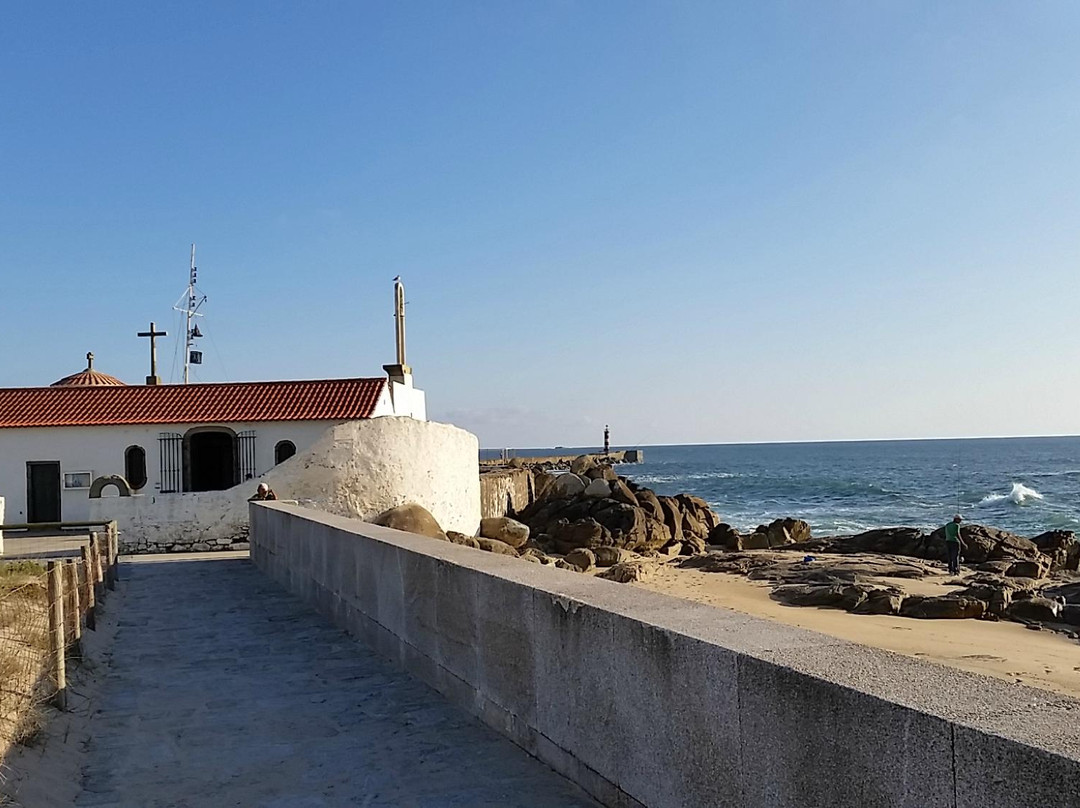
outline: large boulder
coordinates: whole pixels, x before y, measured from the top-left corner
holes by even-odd
[[[851,611],[856,614],[869,615],[899,615],[905,597],[897,591],[888,589],[876,589],[868,594],[866,599]]]
[[[570,470],[574,475],[584,476],[597,465],[595,458],[589,455],[581,455],[571,461]]]
[[[1049,558],[1045,556],[1038,559],[1014,561],[1010,563],[1004,574],[1010,577],[1020,577],[1037,579],[1045,577],[1048,571],[1049,565]]]
[[[662,520],[667,527],[672,541],[681,542],[683,539],[683,523],[682,512],[677,501],[673,497],[658,497],[662,512]]]
[[[624,583],[647,580],[655,572],[655,565],[638,560],[620,562],[598,574],[598,577],[617,582]]]
[[[963,554],[966,562],[974,564],[990,561],[1005,560],[1038,560],[1041,555],[1038,547],[1030,540],[996,528],[975,524],[962,524],[959,532],[964,546]],[[947,557],[944,536],[944,526],[936,530],[928,537],[921,557],[943,560]]]
[[[593,479],[585,489],[583,495],[587,497],[600,499],[611,497],[611,488],[608,482],[602,478],[598,479]]]
[[[431,513],[417,503],[405,503],[382,512],[372,520],[374,524],[424,536],[443,540],[447,540],[447,536]]]
[[[611,498],[619,502],[638,508],[640,504],[635,494],[629,488],[622,479],[617,479],[611,483]]]
[[[592,550],[584,548],[579,548],[566,555],[564,559],[566,563],[576,567],[579,571],[586,572],[596,566],[596,558]]]
[[[1050,571],[1067,570],[1077,571],[1080,566],[1080,541],[1073,531],[1061,530],[1053,530],[1037,535],[1030,540],[1044,554],[1050,558]]]
[[[738,530],[726,523],[720,523],[710,531],[707,541],[708,544],[722,547],[729,551],[739,551],[743,550],[742,537]]]
[[[983,617],[987,610],[987,604],[983,601],[977,599],[951,595],[934,597],[910,596],[904,599],[899,612],[903,616],[924,619],[975,619]]]
[[[549,526],[549,532],[557,548],[565,552],[580,548],[592,548],[611,544],[611,534],[606,528],[594,519],[587,518],[572,523],[564,519],[559,520]]]
[[[480,529],[480,536],[501,541],[516,549],[521,548],[528,540],[531,531],[528,526],[508,517],[489,517],[481,520]]]
[[[665,512],[658,497],[651,489],[637,487],[631,489],[638,503],[646,512],[649,516],[662,522],[665,522]]]
[[[504,542],[498,540],[482,537],[476,539],[480,549],[494,553],[507,555],[516,557],[518,554],[514,548]]]
[[[593,550],[596,566],[601,567],[609,567],[626,560],[630,560],[631,554],[627,551],[620,548],[609,546],[600,546]]]
[[[478,550],[480,546],[476,538],[454,531],[447,531],[447,537],[450,542],[461,545],[470,547]]]
[[[1011,619],[1023,622],[1032,621],[1055,621],[1059,619],[1063,608],[1060,602],[1043,597],[1034,597],[1020,600],[1014,600],[1005,611],[1006,616]]]
[[[1080,605],[1080,581],[1074,581],[1074,582],[1062,584],[1043,590],[1043,595],[1063,600],[1066,604],[1075,604]]]
[[[581,477],[573,473],[565,473],[557,476],[552,487],[552,496],[563,498],[573,497],[581,494],[585,491],[587,484]]]
[[[537,471],[533,470],[533,493],[534,501],[541,501],[547,498],[552,492],[557,476],[544,471]]]

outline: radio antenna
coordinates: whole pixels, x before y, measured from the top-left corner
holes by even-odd
[[[203,336],[196,322],[193,326],[193,318],[203,316],[198,310],[208,298],[197,289],[197,268],[195,262],[195,254],[196,246],[193,242],[191,249],[189,283],[187,288],[173,309],[185,314],[185,338],[183,384],[189,384],[189,378],[190,364],[202,365],[202,351],[193,349],[194,340]]]

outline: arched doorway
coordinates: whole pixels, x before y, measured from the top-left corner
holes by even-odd
[[[184,491],[208,491],[223,490],[236,485],[239,481],[237,473],[237,445],[236,434],[230,429],[209,427],[190,430],[184,437],[184,460],[185,483]]]

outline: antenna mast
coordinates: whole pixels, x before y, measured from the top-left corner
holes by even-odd
[[[192,325],[193,318],[201,315],[198,310],[207,299],[197,288],[197,268],[195,264],[195,243],[191,247],[189,282],[187,289],[174,309],[185,314],[185,345],[183,379],[184,384],[189,384],[189,372],[191,364],[202,364],[202,351],[193,350],[194,340],[203,336],[196,324]],[[179,307],[182,300],[185,307]]]

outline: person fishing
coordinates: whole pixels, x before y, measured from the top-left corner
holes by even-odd
[[[963,518],[957,513],[952,521],[946,524],[944,529],[947,552],[949,574],[957,576],[960,572],[960,562],[961,552],[964,548],[960,530],[960,525]]]

